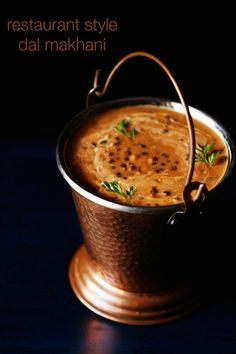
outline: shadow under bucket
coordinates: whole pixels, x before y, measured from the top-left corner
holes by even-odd
[[[79,114],[66,126],[59,139],[57,149],[57,162],[60,172],[71,187],[72,193],[84,238],[84,245],[77,251],[72,260],[69,271],[70,282],[77,297],[89,308],[96,313],[106,318],[123,323],[132,324],[158,324],[170,321],[181,317],[192,311],[199,303],[200,285],[202,275],[200,238],[194,239],[191,234],[194,229],[194,236],[202,226],[198,206],[202,204],[203,198],[191,203],[191,209],[195,212],[188,213],[188,200],[184,203],[167,206],[150,207],[125,205],[116,203],[105,199],[89,190],[83,182],[78,182],[73,176],[68,163],[68,144],[75,131],[81,128],[90,117],[111,109],[132,105],[149,104],[167,108],[180,113],[185,113],[183,105],[166,100],[149,97],[117,99],[116,100],[92,106]],[[211,195],[218,191],[231,172],[234,159],[234,148],[230,136],[223,126],[208,115],[194,108],[188,107],[189,111],[193,117],[215,131],[224,142],[228,151],[228,166],[223,179],[208,195]],[[189,169],[189,186],[193,170]],[[191,149],[195,148],[195,140]],[[176,225],[175,221],[181,221]]]

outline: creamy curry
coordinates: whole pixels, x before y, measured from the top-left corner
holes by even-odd
[[[189,142],[187,125],[185,116],[178,112],[153,105],[137,105],[135,106],[128,106],[104,112],[88,120],[85,125],[74,134],[69,143],[67,151],[67,163],[75,180],[86,185],[94,193],[107,199],[120,203],[141,206],[161,206],[182,203],[182,194],[187,172],[189,157]],[[196,142],[207,149],[206,162],[198,144],[198,160],[195,164],[193,180],[205,183],[209,190],[215,187],[224,176],[227,166],[228,155],[226,146],[217,133],[198,121],[194,119]]]

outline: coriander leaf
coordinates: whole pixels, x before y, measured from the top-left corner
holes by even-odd
[[[137,132],[138,131],[134,128],[132,128],[129,132],[128,131],[126,135],[128,136],[126,137],[133,138],[136,136]]]
[[[129,198],[130,198],[134,195],[137,190],[138,189],[134,186],[131,186],[129,190],[126,190],[126,192]]]
[[[129,126],[129,121],[125,120],[122,120],[122,121],[118,123],[117,127],[114,128],[114,129],[117,133],[121,133],[125,134]]]
[[[135,128],[133,128],[130,130],[128,130],[129,126],[130,126],[130,122],[129,121],[125,119],[118,123],[117,127],[114,128],[114,132],[115,131],[118,133],[123,134],[129,138],[134,138],[136,136],[137,132]]]
[[[219,159],[217,151],[216,153],[212,153],[208,158],[209,165],[212,166],[213,166],[218,159]]]
[[[101,184],[104,188],[105,187],[107,191],[111,192],[116,193],[124,197],[126,200],[131,198],[137,190],[138,189],[134,186],[132,186],[128,189],[130,190],[126,190],[126,195],[123,191],[121,187],[118,182],[118,181],[114,180],[116,181],[110,182],[102,181]]]
[[[118,182],[118,181],[109,182],[103,181],[102,180],[101,185],[105,187],[107,191],[119,194],[123,196],[124,195],[122,190]]]
[[[215,142],[211,143],[213,144],[207,145],[209,144],[203,144],[205,145],[198,144],[198,147],[196,148],[195,155],[195,162],[203,162],[210,166],[213,166],[219,158],[218,156],[218,152],[212,152],[213,149],[215,145]]]

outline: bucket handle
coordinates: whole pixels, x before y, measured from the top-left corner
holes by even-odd
[[[164,63],[160,59],[153,55],[147,52],[141,51],[136,51],[129,54],[120,59],[118,63],[114,66],[103,85],[98,84],[99,75],[101,71],[100,69],[96,70],[93,84],[93,88],[89,92],[87,96],[86,103],[87,108],[89,107],[91,98],[94,94],[99,97],[101,97],[105,95],[115,74],[122,65],[130,59],[137,57],[142,57],[147,58],[153,61],[161,67],[165,72],[171,81],[177,93],[181,103],[184,109],[185,115],[187,122],[189,137],[189,161],[187,174],[183,193],[185,206],[184,211],[181,211],[181,213],[186,213],[189,205],[196,201],[201,199],[205,199],[206,186],[202,183],[196,182],[192,182],[192,178],[194,169],[195,161],[195,149],[196,147],[193,120],[180,88],[175,79],[173,75]],[[191,191],[197,189],[197,192],[195,198],[191,198]]]

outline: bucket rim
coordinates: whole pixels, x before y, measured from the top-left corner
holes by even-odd
[[[165,108],[176,111],[180,113],[184,113],[184,109],[181,103],[166,99],[148,96],[143,96],[139,97],[130,97],[111,100],[101,103],[96,104],[80,112],[71,120],[67,124],[62,131],[58,139],[56,149],[56,160],[58,168],[64,178],[73,190],[91,201],[104,207],[123,212],[139,214],[157,214],[170,212],[170,213],[184,208],[184,202],[165,206],[137,206],[121,204],[106,199],[95,194],[87,188],[78,183],[70,172],[66,163],[65,152],[68,143],[76,128],[84,121],[93,113],[97,113],[111,109],[132,105],[136,105],[153,104]],[[204,111],[198,109],[191,106],[188,106],[193,119],[201,122],[216,132],[224,142],[228,151],[228,165],[224,176],[220,182],[210,191],[210,195],[212,195],[222,188],[228,178],[231,174],[235,163],[235,148],[232,137],[226,128],[220,122]]]

